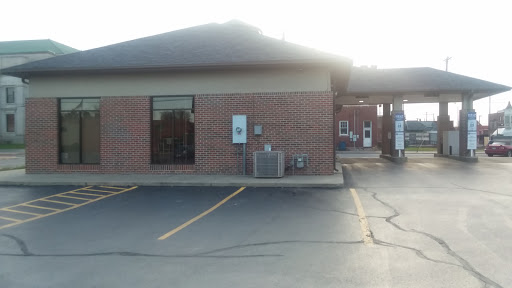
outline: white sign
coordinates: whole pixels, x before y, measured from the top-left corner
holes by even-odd
[[[404,121],[395,121],[395,132],[404,132]]]
[[[477,129],[476,112],[468,112],[468,126],[467,145],[467,149],[470,150],[475,150],[477,147]]]
[[[401,150],[405,149],[404,137],[404,133],[402,132],[396,132],[395,135],[395,150]]]
[[[405,149],[404,124],[404,122],[405,118],[403,112],[401,113],[397,113],[394,115],[395,125],[395,150],[401,150]]]

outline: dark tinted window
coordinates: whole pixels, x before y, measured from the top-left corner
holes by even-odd
[[[100,152],[100,124],[99,99],[93,98],[81,98],[79,99],[61,99],[60,104],[60,157],[61,163],[74,164],[84,163],[85,164],[98,164],[100,160],[99,158]]]
[[[152,97],[152,104],[153,113],[152,118],[152,163],[159,164],[194,164],[195,158],[195,147],[194,143],[195,127],[195,123],[193,106],[194,96],[173,96],[171,97]]]

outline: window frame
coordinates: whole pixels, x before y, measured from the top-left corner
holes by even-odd
[[[349,134],[349,121],[344,120],[340,120],[339,123],[339,136],[348,136]],[[346,123],[346,127],[343,127],[344,128],[346,129],[346,133],[342,133],[342,126],[342,122]]]
[[[8,133],[14,133],[16,132],[16,128],[15,124],[16,122],[15,118],[15,114],[11,113],[9,113],[5,114],[6,118],[5,117],[6,122],[6,126],[5,126],[7,134]],[[12,130],[13,131],[9,130],[9,117],[11,117],[12,116]]]
[[[7,104],[15,104],[16,102],[16,90],[14,86],[8,86],[10,87],[5,87],[6,103]],[[11,90],[12,88],[12,95],[9,94],[9,90]],[[11,95],[12,99],[12,101],[9,101]]]
[[[83,163],[83,159],[82,155],[83,153],[82,148],[82,116],[79,112],[80,117],[79,124],[79,131],[78,135],[79,151],[78,155],[80,160],[76,163],[64,163],[62,160],[62,115],[61,117],[62,112],[69,112],[68,110],[62,111],[62,105],[61,101],[70,99],[74,100],[79,99],[99,99],[98,104],[99,104],[97,112],[98,112],[100,119],[100,124],[101,122],[101,97],[76,97],[78,98],[70,97],[63,98],[58,98],[58,106],[57,108],[58,114],[58,159],[60,165],[99,165],[101,162],[101,158],[99,158],[97,163]],[[100,153],[101,155],[101,123],[100,126],[98,133],[100,134]],[[85,111],[94,111],[92,110],[79,110],[80,112]]]
[[[151,99],[150,106],[150,163],[152,165],[195,165],[196,159],[194,155],[193,164],[187,164],[165,163],[159,163],[154,160],[153,148],[154,144],[154,129],[153,125],[154,117],[154,111],[173,111],[173,113],[176,111],[186,111],[190,110],[194,117],[194,132],[195,130],[195,105],[196,95],[182,94],[184,95],[165,95],[153,96],[149,98]],[[192,105],[190,109],[182,109],[184,108],[176,109],[154,109],[154,100],[160,98],[168,98],[170,97],[188,97],[192,98]],[[195,131],[194,133],[194,151],[195,149],[196,140],[195,135]],[[174,126],[173,129],[174,131]]]

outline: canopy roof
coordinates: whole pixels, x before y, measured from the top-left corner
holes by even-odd
[[[340,104],[373,104],[392,103],[393,96],[403,96],[403,99],[409,103],[436,103],[441,101],[450,102],[460,102],[462,95],[472,94],[474,100],[511,90],[511,87],[453,73],[426,67],[412,68],[383,69],[365,68],[361,68],[353,67],[346,93],[336,101]]]

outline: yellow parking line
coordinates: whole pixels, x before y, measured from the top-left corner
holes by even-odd
[[[126,189],[122,187],[118,187],[106,186],[100,186],[98,187],[105,188],[116,189],[121,190]]]
[[[104,197],[100,197],[95,199],[83,199],[86,200],[90,200],[85,202],[68,207],[61,210],[42,215],[39,214],[39,216],[31,218],[17,222],[8,224],[1,226],[0,225],[0,229],[2,229],[10,227],[28,222],[36,220],[42,218],[60,213],[80,207],[89,204],[93,202],[98,201],[111,196],[115,195],[116,194],[112,194]],[[118,193],[123,193],[137,188],[139,186],[134,186],[129,188],[125,189]],[[74,197],[57,194],[52,196],[64,197],[73,198],[77,198],[79,197]],[[9,211],[9,209],[4,208],[0,209],[0,210],[4,210]],[[18,212],[16,211],[10,211],[13,212]],[[69,192],[65,192],[63,193],[67,193]],[[27,212],[23,212],[21,213],[25,213]]]
[[[51,208],[39,206],[27,204],[21,204],[18,206],[26,206],[40,209],[44,209],[56,211],[62,210],[60,209]]]
[[[44,201],[56,203],[68,205],[72,206],[76,205],[78,204],[76,204],[65,202],[53,200],[51,200],[43,198],[43,199],[38,200],[40,201]],[[52,195],[51,197],[53,197]]]
[[[115,194],[119,192],[106,191],[104,190],[88,189],[84,188],[84,189],[79,190],[81,191],[85,190],[88,191],[92,191],[101,192]]]
[[[43,216],[46,214],[39,214],[30,212],[20,211],[8,208],[3,208],[1,209],[0,210],[2,210],[12,212],[18,213],[31,215],[38,216]]]
[[[94,194],[88,193],[76,192],[72,191],[72,192],[61,193],[64,194],[70,194],[68,193],[78,194],[92,196],[96,196],[100,197],[107,196],[105,195]]]
[[[16,222],[23,221],[23,220],[16,219],[2,216],[0,216],[0,219],[9,220],[7,221],[12,221]]]
[[[55,197],[61,197],[70,198],[74,199],[85,200],[89,201],[93,199],[91,199],[78,197],[70,196],[59,194],[52,196]]]
[[[246,188],[242,187],[224,199],[209,209],[200,214],[181,225],[165,234],[159,237],[158,240],[163,240],[169,237],[179,231],[183,229],[206,215],[210,213],[226,202],[230,199],[238,194]]]
[[[373,240],[372,235],[367,218],[366,217],[362,204],[359,198],[356,190],[352,188],[350,188],[351,193],[359,216],[359,220],[361,228],[362,234],[363,242],[368,245],[373,245]]]

